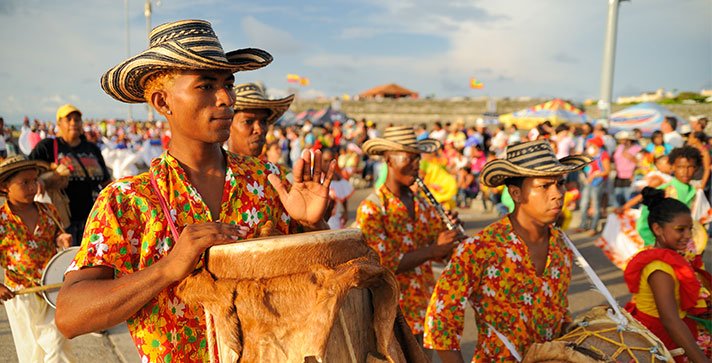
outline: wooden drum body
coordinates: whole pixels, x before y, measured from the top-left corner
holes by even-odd
[[[208,343],[211,348],[211,359],[223,362],[301,362],[310,361],[341,362],[396,362],[419,361],[409,354],[423,355],[422,351],[411,352],[415,341],[408,330],[405,338],[394,328],[398,311],[398,289],[394,275],[380,265],[378,255],[364,244],[360,230],[346,230],[315,232],[286,236],[259,238],[233,244],[212,247],[206,255],[204,266],[178,286],[178,294],[187,303],[201,305],[206,312]]]

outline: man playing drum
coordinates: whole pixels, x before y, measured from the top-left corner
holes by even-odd
[[[434,152],[440,147],[439,141],[432,139],[417,141],[412,127],[397,126],[386,128],[383,138],[375,138],[364,143],[363,150],[370,155],[383,155],[388,168],[387,180],[378,190],[362,201],[357,210],[356,222],[362,230],[367,244],[379,254],[381,264],[394,272],[400,287],[399,305],[414,335],[422,340],[424,318],[428,302],[435,282],[431,264],[432,260],[442,259],[452,252],[455,242],[462,238],[456,230],[448,231],[443,223],[439,222],[435,209],[416,194],[412,189],[419,172],[420,154]]]
[[[142,361],[167,362],[206,361],[212,348],[207,345],[205,313],[202,308],[185,304],[175,294],[175,287],[199,265],[203,252],[210,246],[230,243],[255,236],[266,222],[272,222],[281,233],[289,233],[293,220],[309,230],[327,229],[322,217],[327,204],[329,184],[333,173],[333,165],[321,183],[321,154],[316,152],[312,162],[309,154],[304,154],[296,165],[294,185],[288,190],[268,166],[256,159],[224,151],[221,146],[229,137],[235,99],[233,72],[262,68],[273,60],[267,52],[256,49],[244,49],[225,53],[210,24],[199,20],[185,20],[157,26],[151,33],[149,49],[109,70],[102,78],[102,87],[109,95],[123,102],[134,103],[147,102],[169,121],[173,137],[167,152],[153,160],[149,172],[115,181],[101,193],[90,215],[81,248],[69,269],[57,303],[57,325],[65,336],[70,337],[107,328],[126,320]]]
[[[521,355],[532,343],[548,341],[558,336],[569,319],[567,294],[571,276],[572,252],[567,248],[559,230],[552,227],[562,211],[563,205],[565,174],[582,169],[591,161],[587,156],[573,156],[557,159],[547,140],[541,140],[512,145],[507,148],[506,159],[493,160],[486,164],[482,171],[481,183],[492,188],[506,184],[516,207],[513,212],[487,227],[475,236],[464,241],[457,247],[449,264],[438,281],[427,311],[424,341],[426,348],[436,349],[443,362],[463,362],[460,346],[460,339],[464,324],[466,301],[473,305],[478,334],[478,342],[472,362],[495,362],[514,361],[513,355],[497,335],[495,329],[510,341]]]
[[[19,290],[40,286],[42,278],[42,272],[59,248],[65,248],[71,246],[71,235],[63,232],[57,211],[52,205],[34,202],[34,197],[37,192],[39,172],[49,170],[49,164],[41,161],[28,160],[23,156],[13,156],[0,163],[0,194],[6,199],[0,209],[0,266],[5,272],[4,285],[0,283],[0,304],[4,302],[19,362],[70,362],[75,360],[69,343],[60,333],[54,323],[54,310],[37,294],[21,294]]]

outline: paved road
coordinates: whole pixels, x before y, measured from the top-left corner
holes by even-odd
[[[140,361],[124,324],[109,330],[106,335],[98,336],[87,335],[76,338],[72,341],[74,349],[78,356],[80,362],[100,362],[105,363],[124,362],[140,362]],[[570,235],[574,242],[621,305],[625,304],[630,298],[620,270],[613,266],[594,244],[592,238],[584,238],[578,235]],[[569,294],[570,309],[574,316],[604,302],[604,298],[596,292],[592,291],[590,284],[580,268],[575,267]],[[491,211],[484,211],[479,201],[473,204],[473,208],[460,210],[461,216],[468,233],[473,234],[496,219],[496,215]],[[17,362],[11,334],[4,309],[0,309],[0,361],[5,362]],[[468,360],[472,355],[474,350],[475,334],[471,309],[468,309],[468,317],[463,336],[463,353]],[[353,221],[355,206],[368,194],[369,190],[358,190],[353,197],[351,205],[351,218]]]

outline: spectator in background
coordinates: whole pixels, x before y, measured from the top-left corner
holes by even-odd
[[[634,191],[633,184],[633,178],[638,160],[637,156],[642,148],[636,143],[633,135],[627,131],[620,131],[615,136],[619,144],[614,153],[614,163],[616,172],[616,176],[614,182],[614,205],[616,208],[622,206],[631,198]]]
[[[420,125],[415,126],[416,140],[419,141],[429,138],[429,134],[427,130],[427,127],[425,123],[418,124]]]
[[[669,154],[672,149],[672,147],[664,141],[663,132],[657,130],[652,133],[651,138],[651,142],[646,146],[645,150],[653,155],[654,158],[665,155]]]
[[[692,128],[693,132],[704,132],[706,128],[708,121],[707,117],[702,115],[698,116],[695,116],[690,118],[690,124]]]
[[[511,123],[507,128],[507,132],[509,135],[507,142],[508,145],[513,145],[522,141],[521,136],[517,127],[514,123]]]
[[[555,140],[556,144],[557,150],[556,156],[560,159],[571,155],[573,150],[575,147],[575,143],[570,133],[569,127],[565,124],[561,124],[555,128],[556,136]]]
[[[467,137],[463,131],[464,125],[460,122],[456,122],[450,126],[450,131],[447,136],[445,143],[452,143],[452,145],[455,149],[460,151],[464,149]]]
[[[447,130],[445,130],[442,126],[441,122],[437,121],[433,124],[433,129],[430,133],[429,138],[431,138],[437,140],[441,142],[443,145],[447,137]]]
[[[8,156],[7,149],[7,144],[6,142],[8,138],[6,132],[5,127],[4,120],[1,116],[0,119],[0,160],[4,159]]]
[[[370,120],[366,122],[367,129],[366,132],[369,140],[372,139],[376,138],[380,136],[380,133],[377,128],[374,122]]]
[[[693,147],[700,151],[702,163],[693,176],[693,181],[699,181],[698,189],[702,189],[704,190],[709,189],[709,184],[711,169],[712,169],[710,151],[710,147],[708,143],[708,136],[703,132],[694,132],[688,137],[686,145]]]
[[[597,228],[601,213],[600,207],[608,176],[610,172],[610,157],[605,149],[603,140],[599,137],[593,137],[587,143],[586,154],[594,160],[584,169],[586,174],[586,182],[582,193],[581,210],[581,223],[576,233],[587,232],[588,237],[597,235]]]
[[[676,131],[678,122],[676,118],[672,116],[666,116],[664,120],[661,125],[661,130],[663,134],[663,138],[666,144],[670,145],[671,149],[677,148],[683,146],[684,141],[681,135]]]
[[[348,180],[342,177],[342,174],[337,165],[330,187],[329,194],[332,204],[325,214],[328,218],[327,223],[332,230],[345,228],[348,218],[348,201],[354,192],[354,188]],[[324,173],[328,173],[328,168],[332,160],[336,159],[335,154],[330,150],[324,150],[322,154],[322,158],[324,169]]]
[[[57,138],[41,140],[30,154],[29,158],[33,160],[40,160],[52,164],[52,168],[55,172],[42,175],[46,188],[58,187],[64,191],[69,199],[70,224],[66,231],[71,234],[75,245],[81,242],[87,218],[101,189],[111,181],[111,175],[107,168],[103,157],[97,145],[90,142],[83,136],[82,117],[81,111],[69,103],[59,107],[56,114],[56,118],[60,133]],[[69,169],[69,176],[62,176],[58,170],[60,164]]]
[[[586,143],[589,139],[593,137],[592,132],[593,134],[593,127],[591,123],[587,122],[582,124],[580,128],[580,134],[577,139],[576,152],[578,154],[583,154],[585,151]]]
[[[489,149],[491,142],[491,135],[487,129],[487,125],[484,119],[480,118],[479,117],[476,121],[475,126],[476,130],[482,137],[484,150],[489,150]]]

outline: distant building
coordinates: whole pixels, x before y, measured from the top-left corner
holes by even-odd
[[[377,99],[390,98],[403,98],[405,97],[417,99],[418,97],[418,93],[407,89],[399,85],[393,83],[385,85],[378,86],[360,94],[360,98],[373,98]]]
[[[637,96],[623,96],[617,98],[617,103],[620,104],[634,103],[653,102],[658,102],[663,100],[667,98],[674,98],[674,95],[670,92],[665,92],[664,88],[660,88],[653,92],[645,92]]]

